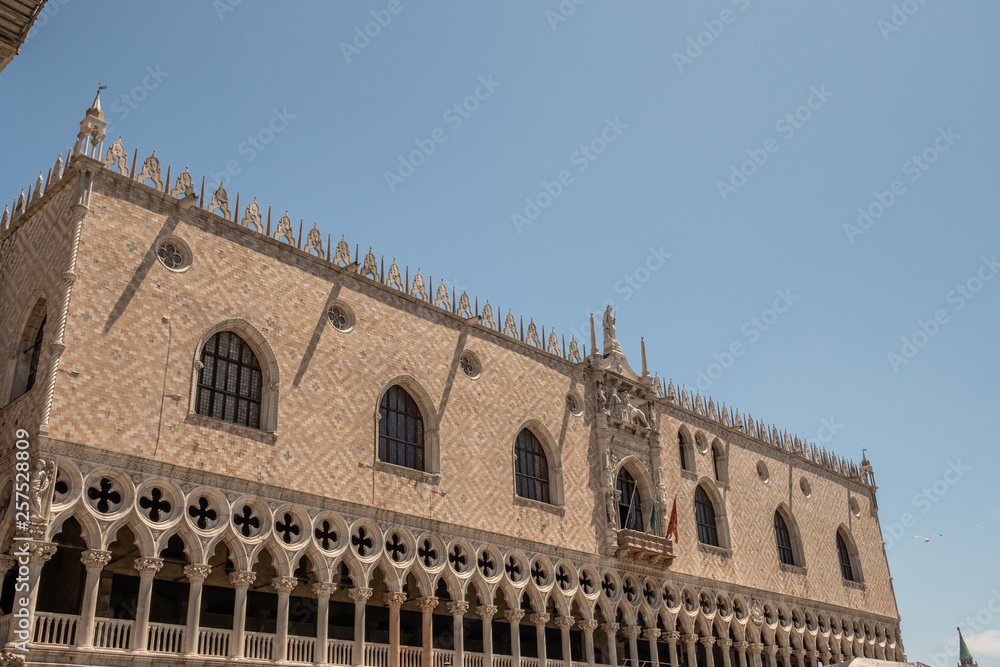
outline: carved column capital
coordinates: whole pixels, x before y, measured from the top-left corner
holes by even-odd
[[[279,595],[284,594],[289,596],[291,592],[298,584],[298,580],[294,577],[274,577],[270,583],[270,585]]]
[[[349,597],[357,604],[365,604],[371,597],[374,589],[363,587],[352,588],[348,593]]]
[[[576,623],[576,619],[570,616],[557,616],[554,621],[554,625],[561,630],[564,629],[569,629]]]
[[[211,572],[211,566],[204,564],[192,564],[184,567],[184,572],[186,577],[190,583],[203,583]]]
[[[668,631],[665,635],[668,642],[676,644],[680,639],[681,636],[679,632],[675,631]]]
[[[770,656],[775,656],[778,651],[778,647],[773,645],[763,646],[764,653],[765,652]]]
[[[3,667],[25,667],[26,663],[24,655],[6,651],[0,653],[0,664]]]
[[[337,588],[337,583],[319,582],[311,585],[312,592],[319,598],[329,598]]]
[[[599,624],[597,620],[591,619],[582,619],[577,622],[579,628],[587,633],[591,633],[598,628]]]
[[[425,596],[416,599],[418,609],[422,612],[431,612],[439,605],[439,598],[432,596]]]
[[[806,655],[812,660],[814,660],[818,658],[820,654],[818,651],[814,650],[808,650],[807,652],[806,650]]]
[[[536,626],[541,625],[545,625],[549,622],[551,618],[549,614],[545,613],[533,613],[528,617],[530,622]]]
[[[728,649],[732,646],[733,642],[730,638],[721,638],[716,640],[717,645],[724,649]]]
[[[778,650],[781,656],[786,657],[791,656],[793,648],[789,646],[782,646],[778,648]]]
[[[617,633],[621,626],[617,623],[604,623],[599,628],[609,635],[613,635]]]
[[[509,609],[504,612],[504,618],[511,623],[514,624],[520,623],[525,614],[525,611],[521,609]]]
[[[43,564],[49,560],[57,551],[58,547],[55,543],[39,542],[26,542],[26,549],[30,561],[35,564]]]
[[[797,648],[792,651],[792,653],[798,658],[804,657],[807,653],[805,649]]]
[[[662,631],[658,628],[653,627],[644,629],[643,634],[643,638],[649,640],[654,640],[658,639],[661,635]]]
[[[483,621],[490,621],[497,612],[498,608],[494,605],[478,605],[476,609],[477,614],[481,617]]]
[[[642,627],[635,625],[629,625],[623,630],[623,634],[630,639],[634,639],[639,637],[642,631]]]
[[[8,554],[6,555],[0,555],[0,578],[8,571],[17,564],[17,558],[14,556]]]
[[[447,604],[447,608],[450,614],[454,616],[462,616],[468,611],[470,604],[466,601],[459,600],[450,602]]]
[[[695,644],[698,640],[700,636],[693,634],[686,634],[681,637],[682,641],[686,644]]]
[[[404,592],[388,592],[383,595],[383,601],[390,609],[394,608],[399,609],[401,605],[405,602],[407,597]]]
[[[133,564],[134,569],[138,571],[141,577],[145,576],[152,577],[163,567],[163,559],[151,557],[140,557],[135,560]]]
[[[716,641],[715,637],[709,636],[705,636],[699,638],[700,643],[708,649],[710,649],[714,645]]]
[[[229,578],[232,585],[236,588],[246,590],[253,584],[256,578],[256,573],[252,571],[237,571],[229,572]]]

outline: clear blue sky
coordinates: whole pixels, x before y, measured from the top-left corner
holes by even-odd
[[[80,119],[100,80],[113,133],[144,158],[152,149],[177,172],[188,165],[197,179],[232,168],[230,189],[335,235],[393,258],[559,332],[584,331],[588,315],[613,299],[622,343],[634,360],[645,335],[652,370],[694,387],[698,380],[719,400],[813,440],[832,434],[826,445],[857,460],[867,447],[880,484],[879,501],[909,657],[938,666],[957,663],[954,626],[962,624],[980,666],[1000,666],[1000,613],[1000,516],[996,487],[1000,280],[984,281],[1000,251],[997,196],[1000,4],[920,0],[876,0],[821,3],[712,0],[705,3],[620,3],[586,0],[562,21],[556,1],[489,4],[408,0],[359,3],[97,3],[52,0],[21,53],[0,76],[1,196],[9,202],[72,143]],[[724,370],[711,364],[737,341],[744,351]],[[411,172],[399,162],[419,145],[429,152]],[[347,48],[374,16],[388,24]],[[778,316],[767,313],[780,290],[791,304]],[[858,226],[859,206],[878,215]],[[929,544],[910,538],[943,532]]]

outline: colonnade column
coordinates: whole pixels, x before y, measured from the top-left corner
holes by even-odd
[[[671,631],[666,633],[668,643],[669,653],[670,667],[679,667],[679,664],[677,648],[677,644],[680,638],[680,633],[676,631]]]
[[[815,650],[808,650],[807,653],[808,659],[808,663],[809,667],[818,667],[818,662],[819,652]]]
[[[421,637],[422,641],[422,666],[427,667],[432,667],[433,635],[433,617],[432,613],[439,603],[439,598],[432,596],[425,596],[417,599],[417,607],[421,611],[422,627]]]
[[[594,667],[595,663],[595,657],[593,631],[598,628],[598,622],[593,619],[583,619],[577,623],[583,632],[586,661],[589,667]]]
[[[606,633],[609,652],[609,663],[611,667],[618,667],[617,652],[616,636],[620,626],[618,623],[605,623],[600,626],[602,630]]]
[[[455,658],[453,667],[464,667],[464,614],[468,611],[469,603],[465,601],[454,601],[447,604],[447,607],[450,614],[452,614],[453,620],[454,650]]]
[[[565,667],[572,667],[572,658],[570,636],[570,629],[576,622],[574,618],[569,616],[558,616],[554,621],[556,626],[560,629],[561,635],[561,640],[563,656],[563,660]]]
[[[153,581],[156,573],[163,567],[163,560],[159,558],[147,557],[140,557],[134,561],[133,566],[139,572],[140,580],[138,595],[136,617],[132,636],[133,650],[144,653],[147,649],[148,637],[148,623]]]
[[[706,661],[707,667],[715,667],[714,654],[713,646],[714,646],[716,639],[712,636],[705,636],[700,638],[700,643],[704,646],[704,650],[706,655]]]
[[[311,590],[317,598],[317,628],[316,632],[315,663],[324,664],[328,662],[328,642],[329,622],[329,600],[332,594],[337,589],[337,584],[325,582],[312,583]]]
[[[779,648],[779,652],[782,658],[783,667],[792,667],[791,660],[791,655],[793,650],[791,646],[782,646]]]
[[[748,645],[748,642],[744,641],[735,641],[734,646],[737,652],[738,662],[738,667],[748,667],[747,662],[747,657],[746,653]]]
[[[189,583],[189,591],[186,624],[183,652],[187,655],[197,655],[199,648],[200,620],[200,612],[204,581],[211,572],[211,566],[203,564],[192,564],[185,566],[184,571]]]
[[[534,613],[529,616],[529,621],[534,624],[536,628],[537,646],[538,657],[539,663],[539,667],[546,667],[547,660],[547,656],[545,632],[545,627],[550,619],[550,615],[546,613]]]
[[[767,661],[768,667],[777,667],[777,663],[776,656],[778,651],[778,647],[774,645],[768,645],[764,647],[764,650],[767,655]]]
[[[383,599],[386,605],[389,609],[389,667],[399,667],[400,663],[400,607],[406,599],[406,594],[402,592],[388,592],[383,595]]]
[[[763,649],[763,645],[759,642],[750,642],[748,648],[751,657],[750,661],[752,665],[749,667],[762,667],[762,661],[761,656]]]
[[[652,667],[659,667],[658,640],[661,634],[661,630],[655,627],[644,629],[643,637],[649,641],[650,660]]]
[[[29,626],[34,633],[34,619],[39,587],[38,583],[43,566],[56,553],[58,546],[52,543],[30,541],[32,542],[20,542],[27,545],[25,549],[28,554],[28,617],[31,622]]]
[[[638,647],[637,640],[641,633],[641,628],[635,625],[631,625],[626,627],[623,633],[629,642],[630,659],[632,667],[639,667],[638,654]]]
[[[354,631],[354,646],[353,644],[351,663],[356,667],[364,666],[366,662],[365,655],[365,613],[367,602],[373,594],[373,589],[365,587],[358,587],[350,590],[349,595],[354,602],[355,606]]]
[[[797,648],[793,650],[794,656],[795,654],[797,667],[805,667],[805,660],[806,650],[801,648]]]
[[[86,578],[82,602],[80,626],[76,636],[78,649],[91,648],[93,643],[97,600],[101,573],[103,569],[110,561],[112,555],[110,551],[94,550],[87,550],[81,553],[80,559],[86,569]]]
[[[230,646],[230,656],[234,658],[243,658],[245,653],[245,633],[246,599],[249,586],[253,584],[256,578],[256,573],[252,571],[234,571],[229,574],[230,581],[235,590],[235,596],[233,618],[233,628]]]
[[[723,667],[733,667],[732,665],[731,654],[732,640],[728,638],[722,638],[715,640],[721,650],[723,661]]]
[[[512,667],[520,667],[521,658],[520,637],[519,631],[520,622],[525,614],[524,610],[520,609],[508,609],[504,614],[505,619],[509,622],[510,626],[512,659]]]
[[[477,614],[482,618],[483,630],[484,658],[484,667],[493,667],[493,647],[492,620],[498,610],[495,605],[480,605],[476,607]]]
[[[294,577],[274,577],[269,585],[278,593],[278,599],[276,623],[276,644],[272,650],[274,660],[280,662],[287,661],[288,633],[288,614],[291,591],[297,586],[298,580]]]
[[[685,644],[688,658],[688,667],[698,667],[696,649],[696,643],[700,637],[694,634],[687,634],[682,637]]]

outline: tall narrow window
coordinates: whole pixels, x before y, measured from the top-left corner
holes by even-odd
[[[850,581],[855,581],[853,569],[851,561],[851,556],[845,541],[839,530],[836,536],[836,544],[838,557],[843,578]]]
[[[693,470],[693,452],[690,440],[690,436],[688,436],[684,430],[680,430],[678,434],[679,448],[679,462],[682,470]]]
[[[46,303],[44,299],[39,299],[32,309],[17,347],[16,361],[13,367],[13,379],[9,400],[11,401],[23,395],[32,389],[36,381],[40,354],[43,346],[44,332],[44,327],[46,320]]]
[[[254,428],[260,428],[263,375],[257,358],[251,347],[238,335],[229,331],[221,331],[212,336],[202,349],[201,360],[203,366],[199,373],[196,403],[197,413],[224,421]]]
[[[679,440],[679,460],[681,469],[687,470],[686,446],[684,441],[683,436]]]
[[[379,459],[385,462],[418,470],[424,470],[424,429],[422,415],[415,401],[406,390],[396,384],[384,393],[380,405],[379,436]]]
[[[699,542],[714,546],[719,546],[718,532],[716,520],[716,512],[713,503],[703,488],[700,486],[696,489],[695,498],[696,519]]]
[[[641,502],[636,481],[626,469],[622,468],[619,473],[617,480],[616,487],[619,494],[619,526],[624,529],[643,531],[644,526],[641,508]]]
[[[713,445],[712,450],[712,456],[714,476],[717,481],[723,481],[722,478],[720,468],[720,455],[717,447]]]
[[[518,496],[550,504],[548,464],[545,452],[540,442],[534,434],[528,429],[524,429],[518,434],[515,445],[515,489]]]
[[[778,510],[774,515],[774,527],[777,549],[780,562],[784,564],[791,565],[795,564],[790,534],[785,521]]]

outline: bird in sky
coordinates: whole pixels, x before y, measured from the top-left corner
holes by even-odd
[[[944,535],[939,534],[935,534],[928,537],[920,536],[922,535],[915,536],[911,539],[923,539],[925,543],[929,543],[933,537],[940,537]]]

